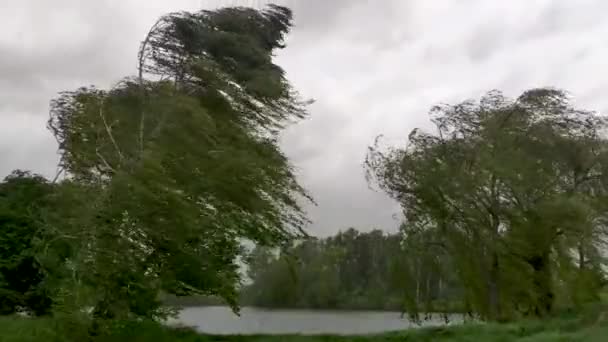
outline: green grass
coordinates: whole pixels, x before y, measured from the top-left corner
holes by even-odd
[[[201,335],[187,329],[171,329],[152,322],[123,322],[110,329],[105,335],[89,338],[86,332],[78,323],[65,320],[40,319],[0,318],[0,342],[68,342],[72,341],[115,342],[142,342],[146,341],[171,342],[267,342],[310,342],[333,341],[337,342],[356,341],[360,342],[383,341],[485,341],[489,342],[508,341],[530,342],[535,341],[603,341],[608,341],[608,321],[596,320],[592,321],[580,318],[566,318],[543,321],[533,321],[505,324],[471,324],[442,328],[416,329],[397,333],[363,336],[301,336],[297,335],[283,336],[219,336]]]

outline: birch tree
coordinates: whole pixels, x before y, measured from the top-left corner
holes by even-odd
[[[99,317],[114,318],[122,315],[155,316],[159,307],[156,299],[160,290],[179,295],[196,294],[219,295],[236,309],[236,288],[239,282],[237,258],[241,253],[240,240],[247,239],[263,245],[275,245],[302,234],[307,220],[301,204],[311,198],[297,182],[293,167],[278,145],[278,133],[283,126],[306,116],[305,103],[291,87],[282,69],[271,60],[274,50],[284,47],[283,40],[291,26],[292,12],[284,7],[270,6],[265,9],[231,8],[209,11],[171,13],[159,19],[144,39],[138,56],[139,68],[135,77],[126,77],[110,90],[87,87],[63,93],[52,102],[49,126],[58,141],[62,167],[71,181],[92,189],[81,206],[91,208],[87,222],[74,227],[85,240],[77,266],[84,283],[97,289],[97,295],[87,299]]]

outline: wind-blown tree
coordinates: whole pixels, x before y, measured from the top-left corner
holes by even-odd
[[[155,315],[159,306],[157,295],[160,290],[179,295],[199,294],[220,296],[236,309],[236,287],[239,281],[237,258],[241,253],[240,240],[247,239],[263,245],[277,245],[302,234],[307,221],[299,200],[310,198],[296,180],[293,168],[278,146],[278,131],[286,124],[305,116],[305,104],[292,89],[281,68],[272,62],[273,50],[283,47],[283,38],[291,27],[292,15],[288,8],[271,5],[266,9],[230,8],[192,13],[183,12],[166,15],[154,25],[142,44],[139,56],[139,77],[125,79],[112,89],[102,90],[90,87],[64,93],[52,102],[49,126],[58,140],[62,166],[74,183],[93,188],[85,206],[91,214],[81,226],[74,228],[84,239],[75,268],[80,271],[78,282],[98,289],[98,295],[87,298],[98,316],[110,318],[126,314],[145,316]]]
[[[469,101],[460,104],[436,106],[430,111],[436,127],[436,133],[411,132],[408,147],[383,149],[377,145],[370,148],[366,164],[368,176],[390,195],[401,203],[405,217],[404,232],[406,236],[434,230],[437,238],[421,242],[427,245],[440,246],[449,256],[465,291],[465,299],[475,313],[486,319],[510,319],[517,313],[543,315],[552,310],[559,284],[567,282],[563,271],[579,264],[575,272],[581,274],[591,272],[597,284],[603,277],[598,266],[602,264],[599,249],[605,238],[606,199],[606,172],[608,150],[605,137],[606,120],[594,113],[573,108],[564,92],[552,89],[533,89],[510,101],[496,91],[486,94],[479,102]],[[583,256],[577,261],[572,255],[578,249]],[[598,286],[593,286],[590,291],[597,291]]]

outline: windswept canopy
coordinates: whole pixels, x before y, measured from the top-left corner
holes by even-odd
[[[605,205],[608,193],[608,143],[605,136],[608,121],[595,113],[573,108],[566,94],[560,90],[542,88],[527,91],[514,101],[495,91],[486,94],[479,102],[469,101],[454,105],[439,105],[430,110],[437,131],[429,134],[415,129],[409,136],[409,144],[404,148],[381,149],[376,145],[370,149],[366,165],[369,177],[401,204],[405,217],[404,230],[407,236],[435,230],[438,240],[424,242],[430,245],[440,245],[452,259],[461,276],[461,281],[469,292],[468,299],[476,312],[487,318],[497,319],[522,310],[539,315],[551,310],[560,282],[554,282],[556,269],[563,271],[577,265],[579,271],[590,270],[601,273],[599,265],[603,262],[598,252],[605,244],[608,210]],[[577,250],[578,260],[573,257],[573,250]],[[512,288],[515,279],[520,285]]]
[[[98,186],[98,195],[88,203],[95,207],[96,216],[91,223],[88,249],[94,249],[97,260],[87,269],[98,269],[97,277],[109,277],[115,283],[125,282],[124,274],[133,274],[132,282],[157,286],[169,292],[182,293],[200,292],[220,295],[233,304],[238,276],[236,258],[240,253],[239,239],[249,239],[259,243],[274,245],[303,233],[302,227],[308,222],[301,206],[301,199],[311,199],[298,183],[292,166],[278,146],[277,132],[285,123],[305,117],[305,108],[285,77],[283,70],[272,62],[273,50],[284,47],[282,42],[291,25],[291,11],[284,7],[270,6],[262,11],[246,8],[227,8],[216,11],[186,12],[170,14],[161,18],[152,28],[141,46],[139,78],[126,78],[110,91],[87,87],[63,93],[52,102],[49,126],[59,142],[61,164],[71,178],[82,184]],[[118,267],[115,255],[107,251],[129,254]],[[111,302],[99,306],[111,311]]]

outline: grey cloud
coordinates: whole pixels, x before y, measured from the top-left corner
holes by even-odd
[[[4,115],[0,117],[2,124],[0,127],[0,156],[3,160],[0,164],[0,178],[2,178],[14,169],[34,170],[50,178],[54,174],[57,163],[56,147],[54,141],[50,136],[45,134],[45,117],[24,113],[17,111],[13,111],[10,118]]]
[[[230,6],[246,6],[258,8],[264,7],[269,4],[276,4],[286,6],[292,9],[294,13],[294,19],[296,27],[296,34],[310,34],[329,33],[337,25],[343,17],[344,12],[358,3],[364,3],[368,1],[364,0],[334,0],[330,1],[324,0],[202,0],[198,3],[200,8],[209,9],[213,9]]]
[[[362,176],[357,172],[321,186],[309,186],[311,190],[317,193],[316,200],[319,206],[309,208],[308,212],[313,224],[309,229],[312,234],[324,236],[351,227],[366,231],[373,229],[381,229],[389,231],[395,231],[399,223],[398,215],[399,209],[393,200],[387,199],[384,194],[370,191],[365,185],[358,182],[346,182],[342,181]]]
[[[400,212],[395,203],[383,194],[368,190],[361,165],[367,147],[378,134],[385,134],[388,141],[403,144],[406,136],[414,127],[431,128],[427,113],[431,106],[440,102],[452,103],[479,96],[489,89],[500,88],[511,97],[530,87],[552,85],[570,90],[582,108],[608,110],[608,99],[602,94],[608,83],[599,76],[608,54],[605,38],[608,33],[608,23],[602,18],[608,7],[603,0],[555,1],[516,0],[507,2],[475,0],[416,1],[320,0],[176,0],[172,2],[157,0],[94,1],[62,0],[47,2],[31,0],[9,0],[0,13],[0,109],[0,172],[4,174],[15,168],[29,168],[53,177],[56,165],[55,142],[45,127],[49,101],[59,91],[91,84],[106,87],[134,72],[138,45],[152,23],[167,12],[233,5],[260,6],[275,2],[294,8],[296,26],[289,38],[287,49],[280,52],[276,61],[286,69],[289,78],[303,95],[318,100],[310,109],[310,118],[289,128],[283,135],[282,144],[296,167],[302,182],[320,204],[309,209],[314,223],[308,228],[313,234],[326,235],[347,227],[395,229],[398,223],[392,216]]]
[[[468,44],[468,52],[469,56],[473,62],[479,62],[485,60],[502,47],[504,43],[503,35],[504,35],[502,23],[498,22],[499,23],[491,23],[485,24],[478,28],[471,38]]]
[[[601,25],[605,18],[605,14],[608,9],[608,4],[604,2],[584,0],[586,1],[573,2],[566,0],[555,0],[547,3],[541,10],[530,29],[522,32],[523,38],[550,36],[558,32],[568,32],[585,31],[595,25]]]
[[[291,4],[294,11],[294,17],[297,29],[301,31],[313,32],[317,34],[328,33],[337,25],[343,17],[344,12],[357,3],[364,0],[336,0],[332,1],[322,0],[294,0],[285,2],[287,6]]]
[[[342,152],[331,155],[323,154],[313,162],[305,163],[299,162],[296,158],[296,163],[303,166],[302,171],[299,175],[303,184],[313,195],[318,205],[308,207],[309,218],[314,222],[309,228],[310,232],[316,235],[327,235],[351,227],[355,227],[362,230],[368,230],[376,228],[393,231],[397,228],[399,220],[394,217],[400,212],[396,203],[381,192],[371,190],[366,182],[362,165],[365,150],[356,148],[348,150],[341,147]]]
[[[132,47],[132,42],[116,39],[121,35],[125,37],[133,36],[129,26],[129,17],[119,12],[114,15],[112,9],[107,7],[93,8],[82,7],[76,11],[70,7],[71,1],[48,3],[48,11],[56,14],[46,18],[35,15],[29,20],[40,20],[36,23],[31,22],[23,29],[30,29],[32,35],[42,40],[39,44],[33,43],[24,46],[18,37],[0,44],[0,71],[3,80],[19,83],[28,81],[33,86],[46,80],[53,81],[76,79],[84,79],[93,80],[108,79],[125,71],[124,65],[134,66],[136,56],[126,56],[126,52],[136,51],[137,46]],[[80,26],[75,30],[56,30],[56,32],[45,32],[45,27],[65,24],[76,20]],[[45,5],[39,7],[35,12],[44,12]],[[131,58],[133,63],[123,63],[124,58]],[[86,32],[84,36],[77,31]],[[63,4],[57,8],[57,4]],[[48,42],[53,40],[54,44]]]

